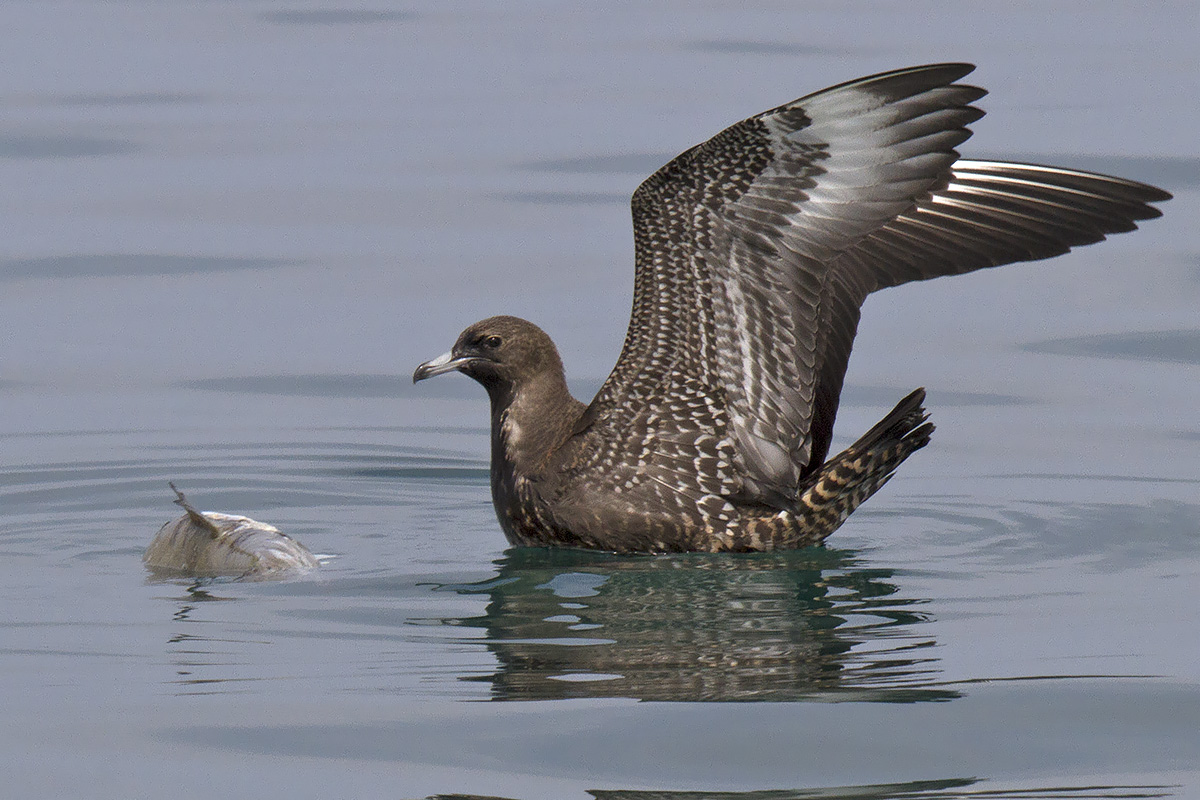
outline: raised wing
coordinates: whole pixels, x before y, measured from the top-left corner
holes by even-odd
[[[633,312],[620,359],[581,421],[574,462],[582,469],[611,470],[622,454],[645,452],[639,473],[701,471],[693,491],[788,507],[801,481],[823,461],[862,301],[869,292],[887,285],[1055,254],[1155,214],[1144,205],[1158,195],[1132,196],[1129,182],[1090,178],[1069,171],[960,162],[954,148],[971,135],[965,127],[983,113],[970,105],[985,91],[955,82],[974,68],[964,64],[941,64],[885,73],[833,87],[743,121],[680,155],[644,182],[633,195],[636,262]],[[663,439],[674,443],[672,459],[659,464],[652,452]],[[1098,179],[1116,188],[1097,191]]]
[[[837,255],[906,210],[943,179],[957,155],[952,148],[970,136],[965,126],[983,114],[968,104],[985,94],[980,88],[951,84],[972,70],[970,65],[948,64],[901,70],[840,85],[743,121],[677,157],[644,182],[633,196],[636,261],[633,313],[619,362],[586,413],[595,446],[630,449],[640,445],[624,437],[644,431],[646,418],[661,420],[658,429],[670,431],[670,388],[683,382],[704,385],[728,416],[745,497],[782,505],[792,498],[812,454],[811,430],[822,339],[820,320],[831,287],[829,264]]]
[[[1136,222],[1162,216],[1150,203],[1167,201],[1171,194],[1149,185],[1103,175],[1049,166],[963,159],[954,164],[947,179],[908,210],[838,256],[830,265],[831,279],[836,287],[823,311],[812,433],[812,462],[820,464],[827,453],[840,393],[862,303],[869,292],[901,284],[1011,263],[1055,257],[1075,247],[1102,241],[1109,234],[1135,230]]]

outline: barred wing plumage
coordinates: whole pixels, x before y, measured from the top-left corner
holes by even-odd
[[[1159,214],[1146,203],[1167,199],[1166,193],[1140,184],[1068,170],[995,162],[959,161],[955,148],[971,135],[966,127],[984,113],[971,105],[985,91],[955,82],[974,68],[964,64],[941,64],[889,72],[833,87],[743,121],[677,157],[644,182],[633,196],[636,261],[633,311],[621,356],[569,442],[575,471],[607,476],[602,483],[627,484],[630,472],[656,492],[728,498],[786,508],[795,501],[797,488],[824,461],[862,301],[873,290],[910,281],[1055,255]]]

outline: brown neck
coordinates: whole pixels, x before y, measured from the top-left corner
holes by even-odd
[[[509,541],[515,544],[522,542],[518,521],[533,503],[535,508],[541,496],[540,489],[549,458],[569,437],[585,406],[571,396],[560,371],[521,384],[509,391],[489,387],[492,406],[492,451],[490,472],[493,501],[499,521]]]
[[[519,476],[536,480],[548,457],[564,443],[571,433],[584,408],[583,404],[571,396],[561,371],[546,370],[515,385],[489,389],[492,408],[492,462],[493,484],[498,477],[498,468],[510,478]]]

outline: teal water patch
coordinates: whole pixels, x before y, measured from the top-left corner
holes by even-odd
[[[135,154],[144,148],[141,144],[133,140],[93,136],[50,133],[0,134],[0,159],[25,160],[45,160],[100,157]]]
[[[1195,365],[1200,365],[1200,330],[1166,330],[1093,335],[1049,340],[1028,345],[1026,349],[1031,352],[1059,355],[1098,357],[1140,361],[1157,361]]]
[[[176,276],[247,270],[270,269],[296,265],[301,262],[288,259],[229,257],[127,253],[88,254],[0,260],[0,281],[35,279],[69,279],[126,276]]]

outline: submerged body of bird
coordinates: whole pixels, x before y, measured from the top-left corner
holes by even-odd
[[[273,526],[244,516],[197,510],[174,485],[169,484],[176,495],[175,503],[185,510],[184,516],[163,525],[143,554],[143,560],[147,568],[160,576],[270,578],[285,577],[305,573],[319,566],[319,561],[304,545]]]

